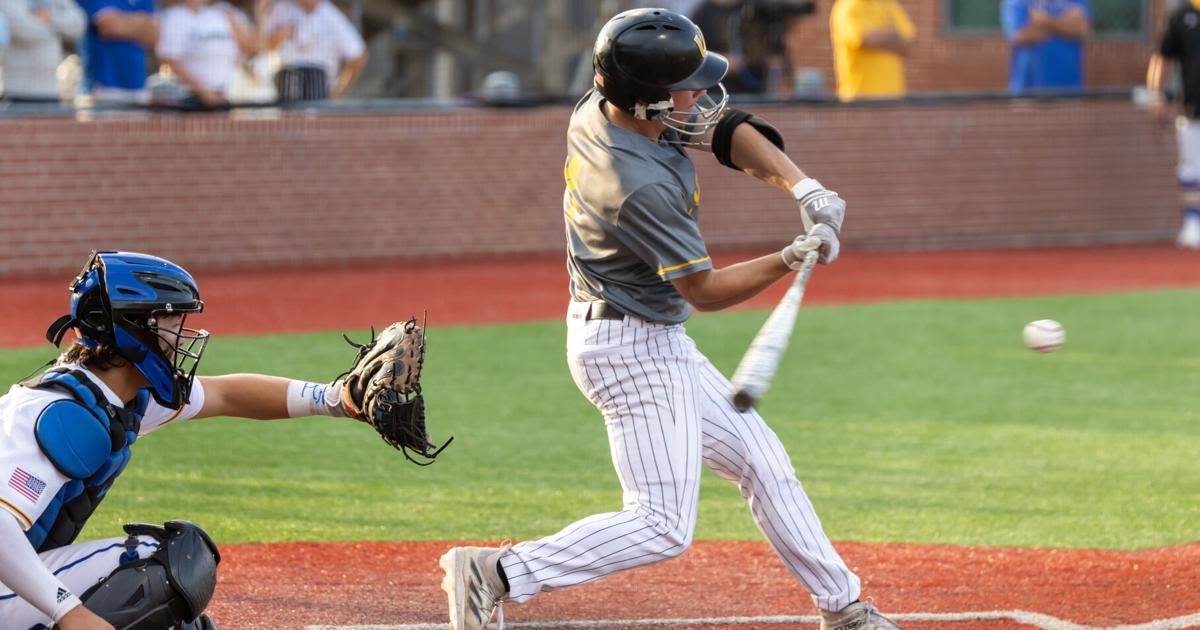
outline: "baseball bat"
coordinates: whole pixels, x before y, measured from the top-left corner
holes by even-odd
[[[783,354],[786,350],[793,330],[797,313],[802,301],[806,287],[819,255],[817,249],[806,253],[800,269],[788,290],[755,336],[739,364],[732,379],[733,389],[733,403],[739,411],[745,412],[762,399],[770,385]],[[801,207],[801,217],[807,234],[814,225],[807,212]]]

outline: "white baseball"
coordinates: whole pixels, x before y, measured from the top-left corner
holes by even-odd
[[[1029,348],[1042,353],[1051,352],[1059,348],[1065,341],[1065,330],[1061,324],[1054,320],[1044,319],[1031,322],[1024,327],[1023,334],[1024,344]]]

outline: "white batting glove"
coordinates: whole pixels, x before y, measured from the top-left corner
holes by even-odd
[[[812,178],[805,178],[792,187],[792,196],[808,214],[814,223],[827,225],[832,228],[836,235],[840,235],[846,209],[846,202],[840,198],[836,192],[826,189],[816,180]]]
[[[813,228],[807,235],[798,235],[791,244],[781,250],[781,256],[785,265],[794,270],[799,270],[806,254],[814,250],[819,250],[819,256],[818,261],[823,264],[830,264],[836,260],[840,251],[840,242],[837,235],[828,224],[815,224]]]

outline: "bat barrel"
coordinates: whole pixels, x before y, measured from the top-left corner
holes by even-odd
[[[818,257],[818,251],[807,252],[802,268],[794,280],[792,285],[755,336],[732,377],[734,407],[744,413],[762,399],[776,373],[780,360],[788,345],[789,338],[793,330],[797,311],[803,298],[804,290]]]

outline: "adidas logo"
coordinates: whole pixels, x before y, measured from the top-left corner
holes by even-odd
[[[67,590],[63,588],[59,587],[57,591],[56,602],[60,604],[69,598],[71,594]]]

